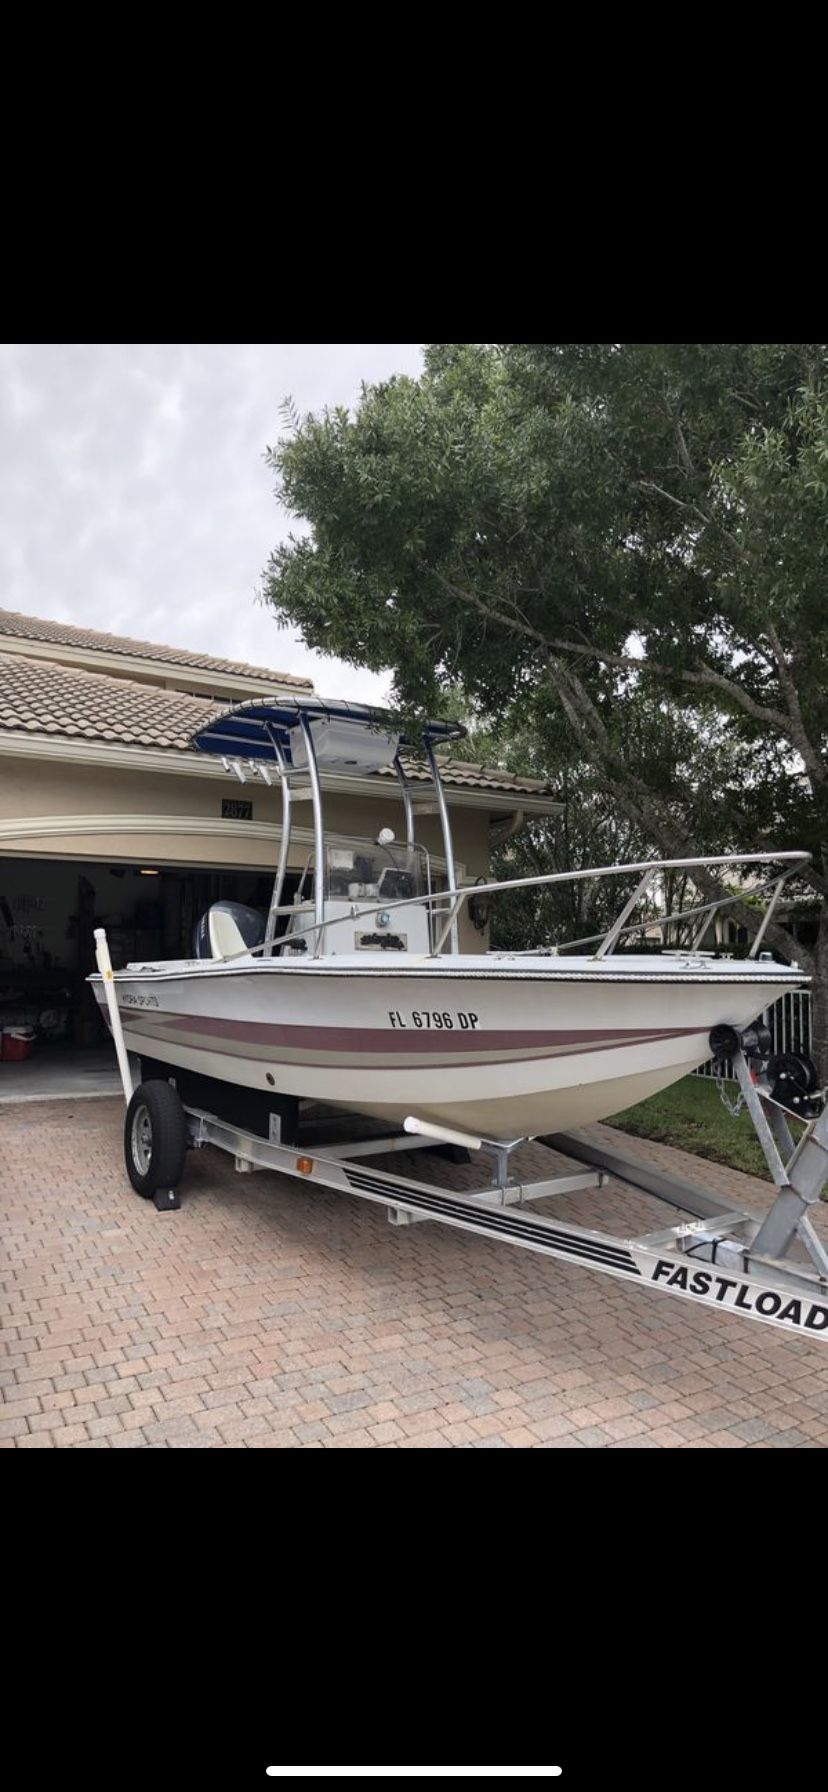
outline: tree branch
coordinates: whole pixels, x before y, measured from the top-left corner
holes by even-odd
[[[708,687],[721,690],[749,715],[771,727],[782,736],[793,738],[790,717],[755,700],[739,684],[698,661],[695,671],[668,667],[648,657],[639,658],[611,651],[588,642],[575,642],[545,635],[517,613],[512,616],[482,598],[475,592],[464,589],[437,572],[437,579],[451,595],[476,610],[482,615],[508,629],[534,641],[546,651],[554,654],[563,653],[592,658],[607,664],[640,672],[648,671],[658,676],[694,687]]]
[[[470,591],[464,590],[438,574],[439,580],[450,593],[488,619],[533,641],[543,649],[549,680],[573,730],[585,749],[615,780],[615,794],[627,817],[659,846],[667,857],[682,858],[687,845],[664,815],[652,790],[633,772],[613,746],[598,711],[573,668],[560,662],[556,650],[644,669],[649,664],[627,656],[608,654],[587,644],[554,641],[526,621],[511,617]],[[758,719],[772,720],[774,726],[789,736],[788,719],[753,702],[737,685],[704,667],[699,673],[684,674],[684,681],[729,688]],[[812,969],[814,957],[783,927],[772,921],[765,937],[786,959],[794,955]],[[754,935],[762,917],[745,903],[733,901],[730,912]],[[693,874],[699,888],[710,898],[730,894],[722,884],[701,870]],[[651,665],[649,669],[675,673]]]
[[[810,776],[818,783],[828,782],[828,771],[822,757],[813,746],[806,731],[797,692],[780,638],[773,623],[767,619],[764,631],[772,647],[778,671],[780,684],[790,717],[792,742],[801,756]]]
[[[707,526],[712,526],[712,518],[694,503],[678,498],[663,487],[650,480],[638,480],[637,483],[640,489],[653,492],[661,496],[680,509],[694,515]]]
[[[695,477],[695,473],[683,431],[679,422],[677,420],[675,426],[679,457],[688,481]]]
[[[633,773],[613,747],[589,697],[570,670],[552,663],[552,679],[574,731],[588,752],[592,745],[592,753],[614,781],[614,795],[623,812],[660,847],[666,857],[682,858],[686,853],[686,844],[660,810],[658,801],[645,783]],[[751,938],[757,931],[763,915],[745,902],[733,899],[731,891],[710,872],[695,867],[690,874],[698,889],[710,900],[730,896],[729,914],[746,927]],[[809,971],[814,969],[814,956],[779,923],[770,922],[765,938],[788,960],[795,956]],[[558,680],[562,677],[569,690],[562,692]]]
[[[713,515],[696,504],[678,498],[663,487],[653,481],[637,480],[639,489],[655,492],[677,507],[694,515],[706,526],[716,530],[728,544],[738,559],[743,562],[749,562],[750,558],[749,552],[731,531]]]

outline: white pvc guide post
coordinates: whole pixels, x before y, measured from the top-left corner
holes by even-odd
[[[404,1121],[404,1131],[409,1134],[422,1136],[474,1150],[480,1150],[482,1141],[479,1137],[457,1130],[429,1123],[414,1116],[407,1116]]]
[[[128,1106],[134,1091],[114,985],[114,975],[105,930],[99,928],[94,930],[97,964],[102,977],[125,1099]]]

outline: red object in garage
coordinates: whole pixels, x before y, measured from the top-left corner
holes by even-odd
[[[3,1061],[20,1061],[31,1057],[35,1038],[35,1030],[31,1028],[13,1028],[2,1031],[2,1049],[0,1055]]]

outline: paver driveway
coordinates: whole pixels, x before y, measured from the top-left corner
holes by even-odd
[[[190,1154],[181,1210],[163,1216],[128,1190],[121,1153],[122,1103],[109,1098],[0,1107],[0,1180],[3,1235],[3,1350],[0,1440],[6,1447],[267,1446],[817,1447],[828,1443],[828,1349],[745,1321],[432,1224],[393,1229],[379,1207],[264,1173],[238,1177],[229,1158],[213,1150]],[[657,1203],[610,1189],[556,1200],[555,1212],[624,1232],[665,1223]],[[703,1165],[706,1185],[758,1209],[769,1197],[765,1185],[715,1165]],[[628,1146],[687,1179],[699,1178],[699,1159],[635,1139]],[[537,1175],[554,1165],[553,1155],[536,1144],[523,1150],[521,1168]],[[440,1165],[434,1171],[457,1185],[479,1178],[479,1170]]]

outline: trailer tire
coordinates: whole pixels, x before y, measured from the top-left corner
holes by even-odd
[[[187,1133],[183,1106],[177,1092],[168,1081],[150,1080],[141,1083],[134,1092],[127,1109],[124,1133],[124,1150],[127,1173],[133,1188],[143,1198],[151,1198],[158,1189],[176,1189],[183,1171],[187,1146]]]

